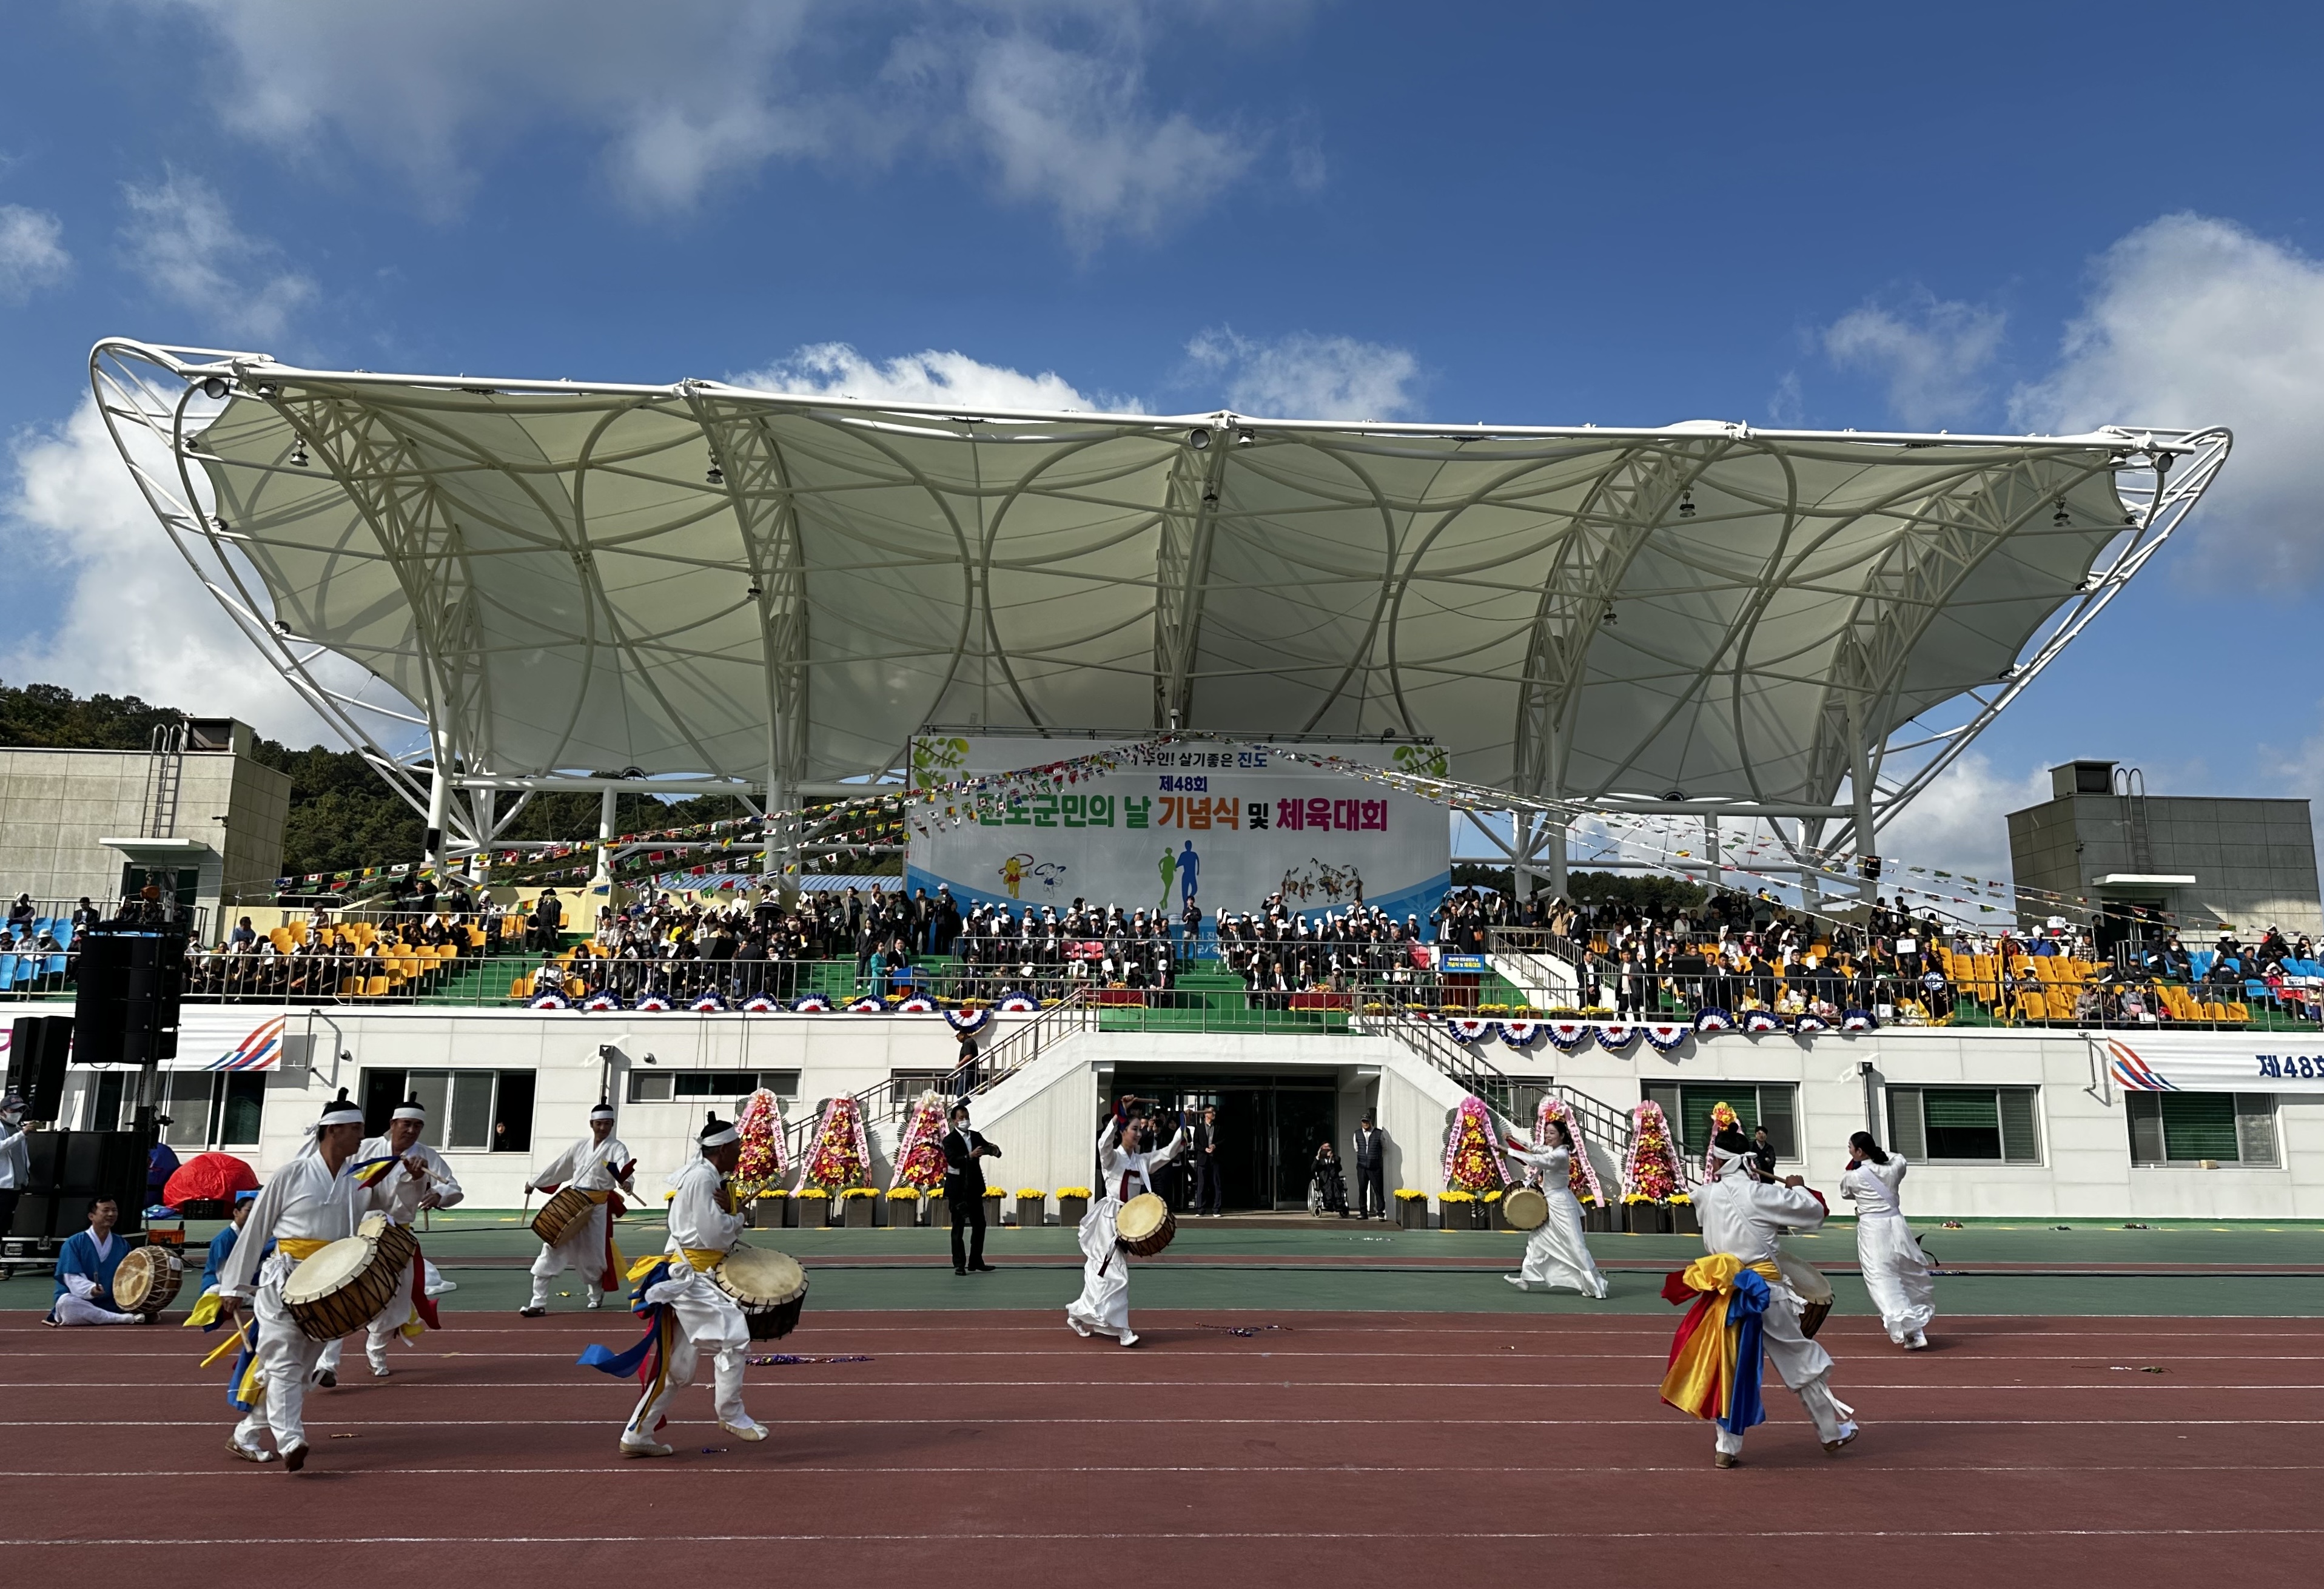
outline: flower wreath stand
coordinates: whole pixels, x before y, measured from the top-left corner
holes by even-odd
[[[839,1199],[844,1209],[844,1224],[851,1229],[872,1229],[877,1196],[872,1187],[848,1187],[840,1194]]]
[[[1698,1212],[1691,1197],[1682,1194],[1674,1196],[1666,1206],[1671,1215],[1674,1233],[1685,1235],[1700,1235],[1701,1228]]]
[[[1625,1228],[1629,1233],[1655,1234],[1670,1234],[1673,1229],[1670,1211],[1667,1205],[1642,1197],[1626,1198],[1624,1207]]]
[[[1017,1224],[1022,1228],[1042,1228],[1047,1223],[1047,1189],[1036,1187],[1019,1187],[1015,1196]]]
[[[1089,1188],[1082,1187],[1057,1187],[1056,1196],[1058,1204],[1060,1226],[1076,1227],[1086,1215],[1090,1195]]]

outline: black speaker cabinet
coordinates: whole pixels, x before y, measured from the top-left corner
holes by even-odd
[[[56,1121],[60,1113],[74,1025],[73,1017],[32,1017],[17,1018],[13,1024],[6,1088],[26,1099],[26,1119],[46,1122]]]
[[[145,1066],[175,1057],[184,971],[185,938],[176,934],[98,930],[78,938],[75,1055],[80,1064]]]
[[[119,1208],[118,1230],[127,1233],[142,1230],[152,1134],[139,1132],[29,1132],[30,1184],[21,1200],[11,1234],[18,1238],[64,1238],[85,1227],[86,1205],[95,1197],[111,1197]]]

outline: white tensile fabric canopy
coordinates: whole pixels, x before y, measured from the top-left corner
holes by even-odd
[[[922,725],[1435,738],[1459,776],[1522,794],[1828,808],[1865,756],[1953,753],[2167,536],[2225,457],[2226,433],[2107,431],[2053,439],[1766,431],[1720,422],[1624,430],[1297,422],[1241,417],[951,412],[754,392],[710,382],[632,386],[318,373],[263,358],[114,342],[94,356],[97,395],[164,522],[248,630],[316,702],[350,722],[347,694],[324,687],[315,659],[333,652],[383,682],[427,728],[427,755],[471,781],[624,771],[793,789],[891,771]],[[175,474],[137,448],[166,439]],[[1910,789],[1892,766],[1882,796]]]

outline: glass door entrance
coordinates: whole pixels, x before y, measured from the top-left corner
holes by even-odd
[[[1160,1116],[1165,1141],[1183,1116],[1191,1128],[1206,1106],[1217,1107],[1220,1141],[1215,1157],[1222,1173],[1222,1200],[1227,1212],[1305,1208],[1317,1148],[1335,1133],[1338,1087],[1331,1076],[1253,1075],[1247,1072],[1206,1076],[1183,1074],[1158,1075],[1117,1072],[1111,1091],[1116,1097],[1127,1091],[1151,1101],[1149,1112]],[[1160,1190],[1181,1210],[1191,1206],[1195,1183],[1190,1169]]]

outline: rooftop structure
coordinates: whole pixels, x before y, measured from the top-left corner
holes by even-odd
[[[777,808],[895,775],[920,726],[1432,737],[1461,777],[1520,795],[1613,808],[1800,818],[1808,842],[1873,849],[1870,835],[2016,696],[2164,541],[2225,461],[2226,431],[2105,430],[2067,438],[1772,431],[1709,420],[1647,430],[1328,422],[1202,415],[971,412],[755,392],[708,381],[640,385],[306,371],[262,356],[106,341],[92,356],[93,385],[113,434],[169,533],[263,654],[427,813],[438,855],[490,845],[513,790],[567,788],[743,792]],[[1562,856],[1563,829],[1526,823],[1523,845]]]

